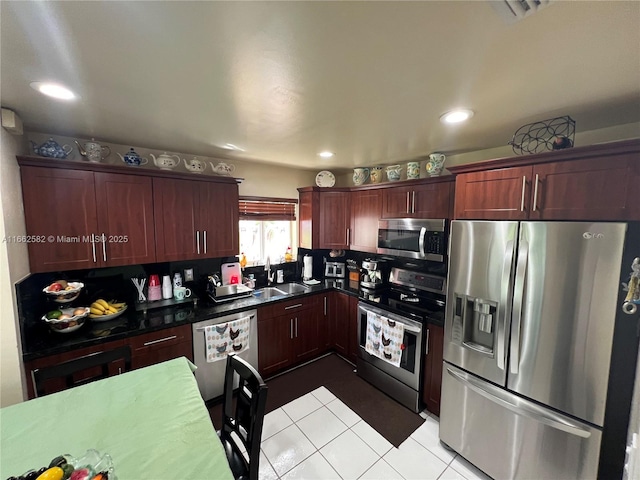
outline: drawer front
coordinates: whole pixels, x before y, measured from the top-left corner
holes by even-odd
[[[157,331],[147,334],[140,335],[132,338],[128,342],[131,347],[132,355],[143,354],[151,350],[159,348],[164,348],[171,345],[175,345],[191,339],[191,333],[188,325],[184,325],[179,327],[174,327]]]
[[[318,295],[308,296],[304,295],[270,305],[262,307],[258,310],[258,321],[264,320],[271,317],[290,314],[301,311],[313,308],[318,308],[322,300],[322,295]]]

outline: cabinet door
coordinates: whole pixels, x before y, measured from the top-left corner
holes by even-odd
[[[318,316],[318,342],[320,350],[319,353],[323,353],[331,349],[333,344],[332,307],[333,298],[338,292],[329,292],[322,295],[320,307],[323,308]]]
[[[104,352],[118,348],[125,344],[123,340],[118,340],[110,342],[78,349],[62,353],[41,358],[25,363],[25,368],[27,380],[27,394],[29,399],[35,398],[35,387],[32,372],[37,369],[52,366],[98,353]],[[102,374],[101,366],[77,372],[74,376],[74,381],[81,382],[91,378]],[[45,393],[49,394],[67,389],[64,379],[51,379],[45,383]],[[109,375],[116,375],[123,372],[125,369],[124,361],[122,359],[109,363]]]
[[[357,361],[359,347],[358,342],[357,322],[358,312],[358,298],[349,296],[349,315],[348,320],[349,330],[349,335],[347,340],[348,346],[348,359],[355,364]]]
[[[300,312],[294,316],[294,344],[295,362],[299,362],[307,360],[319,355],[320,351],[320,316],[321,311],[317,309],[313,309]]]
[[[530,206],[532,166],[501,169],[463,174],[456,176],[455,193],[455,219],[523,220],[528,218]]]
[[[442,182],[440,183],[433,183],[425,184],[414,187],[411,197],[411,216],[419,218],[434,218],[438,219],[443,218],[447,219],[451,218],[451,208],[454,186],[454,182]]]
[[[359,251],[376,253],[377,245],[377,235],[378,221],[381,217],[382,211],[382,194],[380,190],[365,190],[351,192],[350,204],[351,204],[351,216],[350,249]]]
[[[196,213],[199,207],[199,189],[194,188],[194,181],[157,178],[153,178],[153,193],[155,216],[156,256],[158,262],[195,259],[199,256],[201,245],[196,245],[196,234],[197,228]]]
[[[384,189],[383,188],[382,201],[382,218],[391,218],[406,217],[410,216],[412,201],[412,192],[415,190],[411,187],[393,187]]]
[[[224,184],[199,182],[200,197],[198,230],[201,236],[201,255],[208,258],[237,255],[239,251],[239,211],[238,188],[237,184]]]
[[[432,325],[428,325],[427,331],[428,333],[427,350],[425,354],[425,360],[423,374],[423,400],[428,410],[436,415],[440,416],[440,404],[443,364],[443,347],[444,331],[443,327]]]
[[[291,364],[293,360],[293,317],[290,315],[282,315],[270,318],[266,318],[259,313],[258,318],[258,360],[260,372],[265,378],[283,369]]]
[[[598,158],[536,165],[533,169],[533,189],[530,219],[561,220],[632,220],[631,212],[638,202],[637,185],[633,185],[628,181],[633,175],[632,154],[610,158]]]
[[[320,221],[319,246],[316,248],[331,249],[349,249],[350,221],[349,192],[322,192],[320,195]]]
[[[351,333],[351,322],[350,297],[343,293],[337,292],[333,292],[330,306],[332,325],[331,331],[333,339],[333,344],[336,352],[345,357],[349,357],[349,340]]]
[[[98,234],[94,176],[93,172],[23,166],[21,170],[26,233],[34,239],[28,243],[31,273],[92,268],[98,265],[96,246],[89,238]]]
[[[95,173],[95,188],[98,216],[98,228],[102,235],[102,242],[97,245],[97,254],[102,266],[132,265],[137,264],[152,263],[156,262],[155,246],[152,179],[148,177],[119,174]]]
[[[191,329],[191,325],[183,325],[178,327],[174,327],[157,331],[147,334],[139,335],[128,340],[132,351],[132,369],[142,368],[147,366],[183,356],[193,362],[193,350]]]

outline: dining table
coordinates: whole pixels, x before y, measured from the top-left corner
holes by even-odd
[[[94,449],[111,457],[115,476],[108,477],[120,480],[233,479],[222,445],[216,433],[193,374],[196,368],[188,359],[181,357],[83,385],[0,409],[0,479],[19,476],[31,469],[38,470],[59,455],[67,454],[77,458]]]

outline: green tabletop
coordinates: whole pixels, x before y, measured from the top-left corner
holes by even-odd
[[[17,476],[32,468],[38,469],[60,454],[69,454],[75,457],[83,455],[87,449],[95,449],[112,457],[117,480],[233,479],[221,444],[213,427],[192,372],[195,367],[183,357],[0,409],[0,479]]]

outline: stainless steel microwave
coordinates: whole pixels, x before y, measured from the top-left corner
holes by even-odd
[[[378,229],[377,253],[441,262],[445,261],[447,245],[446,236],[446,219],[429,219],[397,218],[393,219],[378,220]]]

